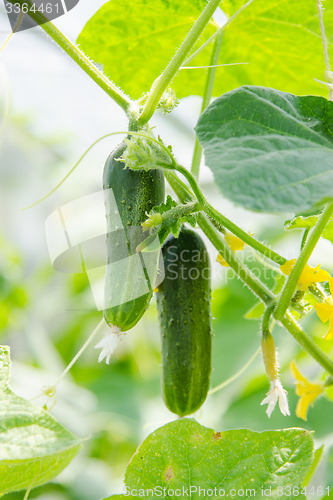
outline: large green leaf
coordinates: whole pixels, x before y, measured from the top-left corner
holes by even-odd
[[[196,127],[198,138],[205,151],[206,163],[214,173],[215,180],[222,193],[228,198],[246,208],[263,212],[299,212],[333,197],[333,103],[321,97],[307,96],[300,97],[283,93],[273,89],[245,86],[228,93],[214,101],[201,116]]]
[[[293,0],[292,8],[286,8],[286,0],[256,0],[226,27],[220,59],[221,64],[244,62],[248,64],[237,66],[228,66],[218,69],[216,75],[215,96],[244,84],[271,86],[297,94],[327,95],[326,87],[315,82],[314,78],[324,79],[324,60],[315,1]],[[103,64],[106,74],[134,98],[149,90],[152,83],[166,66],[205,6],[207,0],[184,0],[180,1],[160,0],[123,0],[119,2],[110,0],[87,23],[78,39],[82,49],[96,62]],[[181,70],[172,84],[179,97],[193,94],[202,95],[206,73],[205,69]],[[333,42],[333,0],[325,0],[325,24],[329,41]],[[190,62],[190,66],[200,66],[209,64],[212,43]],[[225,0],[220,7],[230,16],[244,4],[246,0]],[[206,41],[216,29],[211,25],[205,30],[196,48]]]
[[[95,62],[103,64],[104,72],[122,88],[134,98],[137,98],[149,90],[152,84],[166,66],[204,8],[207,0],[184,0],[180,1],[160,0],[126,0],[118,1],[110,0],[88,21],[77,41],[80,46]],[[176,88],[179,97],[190,93],[199,94],[203,92],[202,70],[195,74],[195,79],[189,69],[181,73],[184,78],[181,85]],[[204,40],[213,34],[217,27],[211,25],[206,28]],[[207,57],[205,53],[197,59],[203,64],[207,64]],[[190,92],[185,86],[190,84]]]
[[[6,493],[34,487],[50,481],[64,469],[78,452],[81,446],[81,440],[75,436],[58,423],[49,413],[16,395],[9,388],[10,354],[9,347],[0,345],[0,404],[1,408],[0,417],[0,496]]]
[[[167,498],[177,498],[177,490],[182,492],[180,496],[184,497],[183,488],[189,493],[192,486],[191,497],[195,499],[206,495],[202,492],[199,496],[199,487],[206,490],[217,488],[225,490],[226,495],[233,489],[250,489],[260,494],[263,486],[267,490],[271,489],[271,497],[277,498],[277,488],[291,485],[300,487],[311,465],[313,458],[313,440],[311,434],[303,429],[291,429],[258,433],[247,430],[239,430],[218,432],[202,426],[192,419],[183,419],[168,424],[152,433],[139,448],[128,466],[125,477],[125,482],[128,492],[135,495],[140,490],[150,490],[146,498],[153,498],[151,489],[158,488],[155,493],[166,488]],[[218,492],[213,498],[219,497]],[[298,498],[305,498],[302,494]],[[291,499],[297,498],[291,495]]]
[[[320,213],[316,215],[302,216],[298,216],[290,220],[286,221],[285,226],[285,230],[298,229],[310,229],[315,226],[319,219]],[[321,236],[327,239],[333,243],[333,218],[331,218],[329,222],[325,228]]]
[[[221,57],[221,61],[227,63],[237,61],[245,61],[249,65],[229,67],[220,70],[215,89],[221,93],[245,84],[258,85],[277,88],[284,91],[300,94],[328,95],[327,88],[317,83],[314,79],[324,80],[325,67],[320,32],[316,1],[305,0],[295,0],[290,4],[284,0],[255,0],[225,29]],[[324,5],[324,17],[326,32],[329,42],[333,42],[333,0],[325,0]],[[233,15],[247,0],[225,0],[222,5],[222,9],[229,15]]]

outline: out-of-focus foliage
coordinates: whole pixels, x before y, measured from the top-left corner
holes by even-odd
[[[261,85],[302,95],[327,95],[327,88],[313,79],[323,80],[325,69],[321,43],[319,22],[315,1],[294,0],[291,8],[286,8],[285,0],[256,0],[239,14],[225,30],[219,64],[246,63],[218,68],[214,96],[246,84]],[[149,89],[180,45],[205,4],[202,0],[175,2],[167,2],[163,0],[126,0],[117,3],[112,0],[104,5],[87,23],[78,39],[81,48],[97,63],[103,64],[104,72],[134,98],[138,98]],[[180,71],[172,85],[178,97],[193,95],[202,95],[206,72],[201,68]],[[189,63],[190,67],[208,65],[212,48],[212,42]],[[332,17],[332,3],[327,0],[325,6],[325,22],[327,37],[331,43],[333,35]],[[245,0],[229,0],[221,3],[221,8],[229,17],[245,4]],[[203,43],[218,29],[210,24],[205,30],[196,48]]]
[[[9,132],[13,140],[7,142],[2,154],[6,170],[2,178],[0,198],[10,211],[0,215],[4,226],[0,240],[0,289],[1,303],[0,326],[1,344],[10,344],[14,362],[12,370],[12,385],[15,392],[28,399],[40,394],[42,386],[52,385],[98,323],[102,315],[95,310],[87,277],[83,274],[60,274],[52,269],[44,245],[44,220],[58,202],[53,200],[43,212],[20,212],[19,208],[34,201],[33,181],[39,177],[38,190],[43,196],[63,167],[63,154],[67,146],[59,147],[59,143],[50,141],[47,146],[38,142],[26,121],[12,120]],[[143,439],[155,429],[175,418],[165,409],[160,392],[160,344],[156,310],[153,302],[148,312],[117,350],[109,366],[97,363],[98,353],[91,346],[58,387],[56,404],[51,412],[59,421],[82,438],[87,438],[79,455],[55,481],[32,491],[29,498],[41,500],[96,500],[120,491],[128,462]],[[300,351],[296,344],[284,330],[275,329],[274,333],[278,344],[282,379],[288,393],[292,416],[284,417],[275,411],[269,421],[260,403],[269,387],[259,355],[243,375],[222,390],[208,397],[204,407],[194,416],[201,424],[223,430],[241,428],[258,431],[297,426],[315,431],[316,445],[330,441],[333,434],[332,402],[323,396],[308,413],[308,422],[303,422],[294,415],[296,404],[293,381],[289,371],[289,363],[294,358],[304,373],[315,379],[320,372],[315,362]],[[258,321],[245,320],[244,315],[256,302],[249,291],[227,271],[217,266],[213,269],[222,273],[214,277],[213,306],[214,326],[212,387],[218,385],[239,371],[258,348],[260,341]],[[332,351],[332,343],[320,340],[326,327],[312,314],[306,319],[307,329],[327,352]],[[327,448],[322,459],[321,484],[332,483],[333,471],[333,455]],[[283,218],[276,233],[269,219],[262,219],[261,239],[273,242],[283,226]],[[261,262],[252,261],[251,269],[262,276],[263,269]],[[21,492],[6,495],[4,500],[23,500]],[[263,281],[274,287],[273,272],[269,272]],[[44,405],[44,397],[35,400],[36,404]],[[247,259],[251,257],[251,251],[245,253]],[[212,197],[212,204],[219,200]]]
[[[28,306],[28,290],[23,286],[22,265],[22,260],[16,249],[5,239],[3,235],[0,235],[0,331],[6,328],[12,328],[20,324],[20,317],[24,308]]]
[[[81,440],[62,426],[45,410],[34,405],[25,399],[18,396],[10,389],[10,351],[8,346],[0,346],[0,400],[1,404],[0,427],[1,431],[0,470],[0,491],[1,497],[6,493],[29,488],[49,482],[68,466],[81,447]]]

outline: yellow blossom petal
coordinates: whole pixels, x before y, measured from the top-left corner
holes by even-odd
[[[306,384],[307,380],[300,372],[296,366],[295,362],[293,360],[290,364],[290,368],[293,375],[297,382],[298,381]]]
[[[306,418],[308,408],[313,402],[320,393],[315,395],[314,393],[312,394],[308,394],[303,396],[298,400],[296,408],[296,416],[306,421],[307,417]]]
[[[222,256],[221,254],[218,254],[216,261],[219,263],[224,267],[229,267],[229,265]]]
[[[316,268],[306,265],[299,279],[298,283],[300,290],[306,291],[309,286],[313,283],[327,281],[331,277],[327,271],[320,269],[320,264]]]
[[[234,235],[230,233],[227,233],[225,236],[226,241],[229,246],[233,252],[244,249],[245,244],[241,239]]]
[[[293,259],[286,262],[286,263],[280,266],[280,270],[286,275],[290,275],[290,274],[292,270],[295,265],[296,261],[296,259]]]
[[[333,296],[333,278],[330,277],[328,281],[329,281],[329,286],[331,295]]]
[[[325,323],[326,322],[332,317],[333,313],[333,305],[328,303],[329,302],[324,302],[322,303],[318,303],[314,305],[317,314],[321,321]]]
[[[320,265],[314,268],[308,265],[306,265],[302,272],[298,282],[298,288],[302,291],[306,291],[311,284],[318,282],[328,281],[331,278],[328,272],[322,269],[320,269]],[[293,259],[288,261],[280,267],[281,271],[286,275],[290,275],[292,270],[295,265],[297,259]],[[332,287],[333,289],[333,282]]]
[[[242,240],[231,233],[227,233],[225,236],[226,241],[228,245],[233,252],[244,249],[245,244]],[[229,267],[229,265],[223,257],[219,254],[217,257],[216,261],[220,263],[223,267]]]
[[[315,400],[318,396],[324,392],[324,385],[321,383],[312,383],[307,380],[299,371],[296,366],[294,361],[292,361],[290,367],[293,374],[296,380],[296,394],[301,397],[298,401],[296,409],[296,415],[306,421],[306,416],[308,408]]]

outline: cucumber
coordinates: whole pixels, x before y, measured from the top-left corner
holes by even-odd
[[[168,237],[162,249],[165,273],[165,277],[157,292],[157,305],[161,330],[162,358],[162,392],[166,406],[174,413],[180,416],[192,414],[201,406],[206,399],[210,383],[212,334],[211,319],[211,274],[209,257],[204,242],[196,232],[183,227],[177,239],[172,236]]]
[[[164,202],[165,194],[164,176],[162,170],[133,170],[126,168],[124,162],[118,161],[126,147],[126,143],[121,143],[106,161],[103,177],[103,187],[105,194],[105,199],[107,226],[107,260],[105,286],[105,301],[104,318],[109,325],[118,327],[124,332],[135,326],[149,306],[155,284],[153,276],[157,271],[157,267],[152,271],[141,253],[137,253],[136,249],[146,236],[143,233],[141,225],[147,218],[147,213],[155,206]]]

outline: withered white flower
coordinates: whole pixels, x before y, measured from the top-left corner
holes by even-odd
[[[109,364],[112,355],[114,351],[117,347],[123,335],[123,333],[119,327],[112,326],[110,331],[106,334],[105,334],[101,341],[95,346],[95,349],[102,349],[98,359],[99,363],[103,361],[106,357],[106,363]]]
[[[275,407],[277,402],[278,402],[281,413],[285,416],[290,415],[290,413],[287,398],[287,391],[283,387],[279,379],[276,379],[270,382],[270,390],[267,394],[265,399],[261,403],[261,405],[268,404],[266,412],[269,418],[270,417]]]

